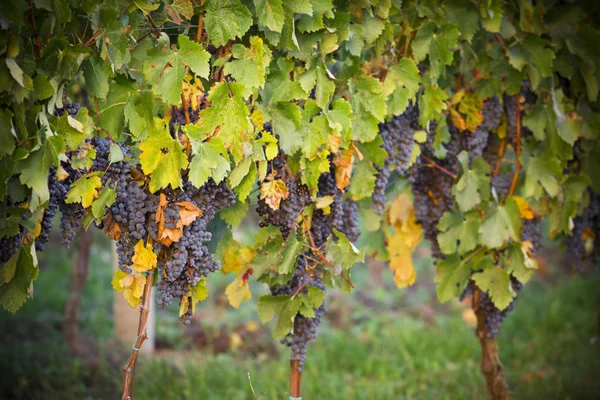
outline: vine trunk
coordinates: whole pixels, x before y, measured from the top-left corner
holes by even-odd
[[[479,307],[479,301],[481,293],[480,289],[476,288],[473,295],[472,302],[472,306],[477,318],[477,323],[476,334],[480,341],[482,352],[482,360],[481,369],[486,381],[489,400],[506,400],[510,399],[510,392],[504,375],[503,368],[499,358],[497,341],[493,338],[488,338],[486,334],[484,310]]]

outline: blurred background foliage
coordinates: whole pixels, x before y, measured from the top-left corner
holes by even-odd
[[[391,273],[384,263],[372,260],[354,269],[353,280],[357,288],[351,297],[332,291],[328,292],[328,312],[317,341],[310,346],[303,377],[303,398],[308,399],[475,399],[487,397],[480,369],[480,348],[473,336],[475,319],[468,300],[440,305],[435,295],[433,260],[426,243],[417,250],[415,286],[400,290],[395,287]],[[0,311],[0,399],[112,399],[120,397],[121,369],[130,350],[118,343],[114,335],[111,244],[100,232],[94,237],[87,279],[81,300],[80,322],[83,352],[77,356],[71,355],[61,330],[64,308],[68,293],[73,253],[54,243],[40,257],[41,273],[36,284],[34,297],[15,315]],[[199,311],[189,328],[179,324],[176,307],[159,309],[157,317],[157,348],[154,354],[143,358],[138,367],[135,388],[135,399],[285,399],[289,376],[288,349],[271,339],[271,326],[260,324],[254,302],[267,289],[256,284],[252,289],[254,297],[236,312],[228,304],[224,292],[231,276],[216,275],[209,279],[209,298],[199,305]],[[576,274],[558,250],[549,244],[540,256],[540,269],[517,301],[516,310],[507,318],[499,338],[500,352],[515,399],[593,399],[600,393],[600,363],[598,266],[591,265]],[[241,229],[239,235],[252,234]]]

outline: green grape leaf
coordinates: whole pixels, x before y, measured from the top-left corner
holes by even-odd
[[[115,163],[123,160],[124,159],[124,155],[122,150],[120,146],[114,142],[110,144],[110,149],[109,162],[111,163]]]
[[[372,193],[375,186],[377,171],[370,163],[364,160],[357,163],[350,185],[350,193],[355,201],[371,196]]]
[[[250,49],[240,44],[236,44],[232,46],[232,54],[235,59],[225,64],[224,69],[224,73],[233,77],[246,88],[246,95],[250,94],[252,89],[257,88],[262,88],[265,83],[266,68],[269,64],[271,59],[271,53],[268,47],[264,46],[262,39],[253,35],[250,39]]]
[[[100,173],[90,173],[79,178],[72,184],[65,201],[68,204],[77,203],[81,203],[84,208],[88,208],[98,196],[98,189],[102,187]]]
[[[293,103],[281,102],[269,108],[272,119],[272,125],[273,133],[279,136],[279,147],[287,154],[292,154],[302,146],[302,138],[300,131],[301,110],[299,106]]]
[[[325,109],[328,105],[332,97],[335,90],[335,83],[330,80],[322,68],[318,68],[316,75],[316,86],[315,97],[316,103],[320,108]]]
[[[224,46],[230,40],[236,38],[242,38],[252,25],[252,15],[246,6],[241,3],[240,0],[209,0],[206,6],[205,26],[209,39],[215,47]]]
[[[37,75],[33,81],[34,92],[36,100],[44,100],[49,98],[55,93],[54,89],[46,76],[42,75]]]
[[[481,272],[473,273],[472,278],[480,289],[483,291],[487,291],[494,305],[501,311],[507,308],[513,300],[515,294],[511,285],[510,276],[506,270],[498,266],[497,267],[489,268]]]
[[[228,182],[230,187],[233,188],[237,187],[241,183],[245,176],[247,176],[250,170],[251,165],[253,165],[253,161],[252,158],[245,158],[237,165],[236,165],[229,176]]]
[[[387,151],[382,147],[383,143],[381,136],[377,136],[373,141],[365,143],[358,143],[356,144],[359,150],[366,160],[378,166],[383,167],[385,162],[385,159],[389,157]]]
[[[106,208],[110,208],[116,199],[116,193],[115,189],[110,188],[106,186],[103,187],[98,196],[92,203],[92,214],[95,219],[97,224],[100,224],[102,220],[105,215]]]
[[[12,279],[0,287],[0,303],[5,310],[14,314],[23,305],[27,298],[30,285],[36,271],[37,267],[32,254],[33,250],[31,245],[20,248],[18,252],[12,257],[17,259],[9,262],[16,264],[14,268],[14,272],[9,274],[7,270],[7,277],[12,274]],[[4,279],[4,270],[7,266],[5,263],[2,272]]]
[[[190,0],[174,0],[171,5],[164,4],[168,14],[171,18],[175,24],[182,24],[183,20],[182,17],[188,20],[191,19],[194,14],[193,5]]]
[[[219,213],[220,217],[227,223],[232,226],[235,227],[239,226],[245,217],[247,213],[250,205],[246,202],[237,201],[233,206],[222,209]]]
[[[471,264],[466,261],[462,261],[457,255],[453,255],[443,260],[439,261],[436,266],[436,275],[435,280],[437,297],[441,304],[459,296],[463,291],[467,284],[471,273]]]
[[[279,102],[286,102],[298,99],[307,99],[308,97],[307,93],[303,90],[299,82],[290,80],[290,73],[294,67],[293,62],[282,58],[277,61],[277,68],[271,70],[264,91],[263,97],[266,101],[266,104],[273,104]]]
[[[439,120],[442,116],[442,111],[448,108],[445,102],[448,98],[448,96],[444,90],[437,86],[425,86],[424,94],[419,97],[418,102],[420,111],[419,122],[424,128],[428,128],[429,122],[432,120]]]
[[[302,139],[302,147],[303,155],[308,159],[314,159],[319,151],[327,142],[329,131],[329,127],[328,122],[325,116],[320,115],[313,118],[308,127],[304,136]]]
[[[278,319],[273,331],[273,339],[280,339],[284,337],[292,331],[294,319],[298,313],[301,305],[301,300],[298,298],[292,298],[288,296],[280,296],[264,295],[259,298],[257,306],[259,317],[263,323],[270,321],[277,315]]]
[[[501,27],[504,12],[502,0],[487,0],[489,1],[479,2],[480,14],[482,18],[481,22],[483,27],[490,32],[499,32]]]
[[[518,207],[512,196],[508,196],[504,205],[495,205],[489,211],[480,229],[480,240],[482,244],[491,249],[500,247],[511,239],[516,242],[520,241],[520,235],[521,225],[520,212]]]
[[[401,115],[406,109],[411,99],[414,102],[416,94],[419,89],[419,84],[421,80],[418,69],[414,60],[406,59],[400,59],[397,64],[390,67],[383,83],[384,94],[389,97],[388,102],[388,113],[392,115]]]
[[[82,65],[86,88],[89,93],[96,97],[105,100],[109,90],[109,84],[108,79],[113,76],[110,64],[100,60],[94,61],[91,59],[87,59]]]
[[[558,180],[562,177],[562,168],[559,160],[548,153],[544,153],[543,155],[531,157],[525,167],[525,196],[539,199],[545,190],[550,196],[555,197],[559,194],[560,188]]]
[[[449,255],[454,254],[458,249],[458,254],[462,255],[475,249],[479,241],[480,220],[478,214],[474,213],[465,214],[445,212],[439,222],[438,227],[440,231],[437,237],[437,241],[443,253]]]
[[[509,247],[508,254],[504,264],[507,273],[511,274],[523,284],[527,282],[533,275],[533,271],[535,267],[535,263],[531,259],[527,259],[528,265],[526,263],[526,257],[523,251],[521,244],[514,244]]]
[[[145,79],[153,85],[153,89],[157,92],[168,105],[179,105],[181,102],[181,93],[183,80],[187,73],[187,68],[191,69],[196,75],[206,79],[209,74],[209,64],[210,54],[204,49],[202,45],[193,41],[183,34],[178,37],[179,50],[175,51],[170,48],[168,38],[163,37],[160,45],[148,51],[148,59],[144,63],[143,70]]]
[[[128,35],[125,34],[125,27],[121,20],[117,18],[115,14],[107,24],[104,31],[105,40],[101,40],[104,46],[104,50],[108,55],[115,69],[119,69],[130,61],[131,55],[128,47],[129,45]]]
[[[144,93],[136,93],[129,96],[128,100],[123,109],[125,120],[129,126],[129,130],[136,139],[144,138],[147,133],[147,129],[152,129],[154,122],[154,101],[151,93],[146,92]]]
[[[419,63],[429,56],[429,61],[431,65],[431,70],[434,76],[438,76],[442,74],[445,66],[450,65],[453,59],[453,52],[457,44],[459,32],[455,26],[450,24],[445,24],[437,29],[436,25],[432,22],[428,22],[419,28],[412,43],[413,54],[415,62]]]
[[[339,274],[343,271],[347,271],[356,264],[364,262],[365,256],[364,250],[360,250],[353,245],[346,237],[345,235],[334,228],[333,232],[337,238],[337,243],[331,235],[326,244],[327,251],[326,257],[330,262],[336,266],[336,274]]]
[[[386,97],[383,86],[380,81],[372,77],[366,76],[360,76],[352,79],[350,83],[352,94],[351,104],[354,111],[360,107],[361,107],[380,121],[384,121],[386,114]]]
[[[238,186],[234,188],[234,191],[238,197],[240,201],[244,202],[247,198],[251,191],[255,181],[257,177],[257,168],[255,163],[252,163],[249,173],[246,175]]]
[[[297,259],[301,249],[302,249],[302,242],[298,241],[298,240],[295,234],[291,234],[288,238],[284,244],[284,249],[282,253],[281,260],[279,265],[278,270],[280,274],[287,274],[292,273],[295,269]]]
[[[215,136],[221,138],[225,146],[231,153],[236,164],[240,162],[244,157],[244,144],[249,139],[248,135],[252,132],[252,125],[249,119],[250,113],[243,99],[244,90],[244,86],[238,83],[217,83],[209,92],[208,100],[211,102],[211,106],[205,109],[200,112],[200,118],[197,124],[204,137],[208,137]]]
[[[33,190],[39,197],[39,202],[44,203],[49,200],[48,178],[48,174],[50,167],[58,165],[58,155],[62,152],[64,145],[61,136],[53,136],[46,138],[39,149],[33,152],[26,158],[17,162],[15,168],[20,174],[20,180],[22,184],[27,186]]]
[[[125,118],[124,109],[131,96],[136,94],[137,89],[133,82],[127,80],[119,76],[115,80],[110,83],[110,90],[106,101],[100,102],[98,110],[100,114],[100,126],[111,134],[111,136],[114,140],[118,140],[122,138],[122,134]]]
[[[254,3],[259,24],[266,27],[271,31],[281,33],[285,20],[284,9],[283,11],[282,0],[254,0]]]
[[[470,2],[462,0],[453,0],[445,5],[444,10],[446,21],[457,26],[460,33],[460,38],[470,43],[472,40],[475,34],[479,29],[479,17],[478,13]]]
[[[149,189],[153,193],[162,188],[167,188],[170,184],[172,188],[179,188],[182,183],[181,174],[181,170],[187,168],[188,164],[187,158],[179,141],[171,137],[168,127],[163,120],[156,119],[155,125],[147,138],[139,144],[139,149],[141,153],[139,157],[143,172],[151,178]]]
[[[473,161],[471,170],[469,167],[469,155],[466,151],[462,151],[457,157],[462,167],[462,173],[452,188],[452,192],[459,208],[463,212],[471,210],[483,200],[488,200],[490,189],[490,179],[489,175],[491,171],[491,167],[479,156]]]
[[[15,148],[15,144],[16,134],[11,120],[14,114],[8,109],[6,110],[0,110],[0,158],[6,155],[12,154]]]
[[[189,167],[189,173],[188,178],[195,187],[200,187],[204,184],[211,178],[218,184],[226,177],[231,168],[228,153],[221,139],[217,137],[205,142],[201,140],[201,135],[199,127],[195,125],[187,125],[184,128],[191,140],[193,157]]]
[[[330,163],[328,157],[327,159],[328,152],[323,152],[320,157],[313,160],[309,160],[303,157],[300,161],[300,165],[303,172],[301,179],[304,184],[309,188],[311,195],[315,196],[318,189],[318,181],[321,174],[328,172],[330,169]],[[374,177],[373,179],[373,188],[374,186]],[[356,188],[357,191],[362,188]],[[367,188],[362,190],[368,190],[368,186]]]

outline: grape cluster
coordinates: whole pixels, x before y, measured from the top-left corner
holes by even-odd
[[[12,236],[7,237],[0,239],[0,263],[3,264],[12,258],[14,254],[18,252],[21,245],[22,240],[26,231],[23,226],[19,226],[19,232]]]
[[[482,121],[473,132],[466,131],[462,132],[454,125],[451,118],[448,118],[448,127],[451,134],[451,140],[447,147],[448,155],[453,158],[457,156],[461,151],[465,150],[469,152],[470,161],[479,156],[482,156],[487,146],[491,131],[497,128],[501,121],[504,110],[498,98],[495,96],[489,98],[484,101],[482,112]]]
[[[479,307],[484,311],[485,331],[486,338],[494,338],[499,334],[503,321],[514,308],[517,297],[514,298],[507,308],[501,311],[494,305],[488,292],[481,291],[481,295],[479,301]],[[511,277],[511,285],[513,290],[518,294],[523,287],[523,284],[513,277]]]
[[[57,197],[59,210],[61,214],[60,225],[62,236],[61,244],[67,248],[76,235],[76,231],[80,225],[82,219],[84,215],[85,211],[83,207],[80,203],[75,203],[67,204],[65,201],[66,194],[69,190],[72,184],[77,178],[78,173],[69,164],[63,163],[62,166],[68,175],[65,179],[58,183],[63,186],[62,190],[57,183],[55,193],[57,196],[63,193],[65,197],[61,199]]]
[[[169,127],[170,133],[172,137],[177,137],[182,134],[181,126],[186,125],[187,123],[184,110],[185,109],[181,108],[173,107],[171,111],[171,117],[169,121]],[[190,120],[190,124],[194,124],[198,121],[200,109],[194,109],[190,106],[188,106],[188,115]]]
[[[285,338],[281,340],[281,343],[291,348],[291,360],[298,361],[298,370],[301,371],[305,362],[308,344],[314,342],[318,334],[318,328],[322,318],[326,310],[325,301],[321,306],[313,309],[316,317],[310,318],[297,313],[294,319],[293,330]],[[308,261],[302,254],[298,258],[295,271],[291,280],[286,285],[271,287],[271,293],[276,296],[283,295],[291,295],[299,291],[306,294],[310,285],[324,291],[325,289],[320,275],[316,275],[316,268],[308,268]]]
[[[425,165],[417,164],[412,167],[412,172],[409,178],[413,195],[414,212],[417,222],[422,226],[425,236],[432,244],[432,250],[434,257],[441,258],[442,256],[437,240],[438,231],[437,226],[444,212],[451,209],[452,203],[451,189],[453,182],[453,178],[431,167]],[[437,160],[438,164],[449,169],[455,168],[445,160]]]
[[[222,182],[218,184],[211,180],[199,188],[194,187],[190,182],[186,180],[181,190],[163,190],[169,203],[163,208],[164,218],[164,228],[169,229],[175,229],[182,228],[182,237],[165,249],[159,242],[158,227],[155,221],[155,213],[150,214],[149,234],[155,241],[155,252],[159,253],[163,248],[166,259],[159,258],[158,267],[162,280],[158,283],[157,298],[158,303],[164,306],[171,303],[174,299],[183,297],[206,276],[210,273],[220,269],[220,263],[214,259],[205,244],[211,240],[212,235],[207,229],[207,225],[215,216],[217,211],[225,207],[231,206],[235,201],[235,194]],[[202,210],[202,216],[198,217],[189,225],[183,226],[181,219],[179,202],[189,202]],[[190,325],[191,313],[181,316],[182,323]]]
[[[417,106],[409,105],[406,111],[402,114],[393,118],[387,123],[380,124],[379,129],[383,142],[382,147],[388,154],[384,162],[383,167],[376,166],[378,173],[376,177],[375,186],[372,197],[373,201],[373,208],[376,213],[380,215],[385,207],[387,200],[385,193],[391,173],[395,171],[402,175],[406,174],[413,153],[414,141],[413,139],[415,131],[419,128],[418,122],[419,112]]]
[[[59,108],[55,107],[54,111],[55,115],[60,117],[60,116],[64,115],[65,112],[72,117],[76,117],[80,109],[80,104],[76,102],[73,102],[65,97],[64,99],[63,97],[63,107]]]
[[[50,196],[47,206],[43,213],[40,233],[35,242],[35,247],[37,251],[43,251],[45,243],[49,240],[49,234],[52,230],[53,226],[53,219],[61,203],[64,202],[67,192],[65,185],[58,181],[56,175],[56,168],[52,167],[49,171],[48,180],[48,185]]]
[[[534,254],[540,250],[543,246],[543,241],[544,237],[541,228],[541,219],[539,218],[530,219],[524,220],[522,228],[522,241],[530,241],[532,245],[530,251]]]
[[[311,201],[308,191],[298,178],[290,174],[285,174],[286,162],[284,153],[280,152],[268,168],[268,174],[275,172],[274,179],[282,179],[285,183],[290,196],[282,200],[278,210],[274,210],[266,203],[264,199],[259,199],[256,211],[263,218],[259,225],[262,227],[270,225],[278,226],[283,236],[287,238],[291,232],[295,229],[298,217],[303,210]]]
[[[574,219],[574,225],[571,234],[567,239],[567,253],[570,259],[574,261],[576,266],[580,269],[582,261],[589,255],[591,249],[598,252],[600,245],[600,195],[590,190],[589,192],[590,196],[589,203],[582,213]],[[590,241],[592,245],[590,250]]]

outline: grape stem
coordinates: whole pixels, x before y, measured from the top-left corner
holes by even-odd
[[[520,159],[521,155],[521,120],[520,116],[521,114],[521,110],[519,100],[519,94],[516,94],[516,106],[515,104],[516,112],[516,136],[515,140],[516,154],[516,167],[511,184],[508,195],[512,195],[515,189],[518,179],[521,167],[521,163]]]
[[[503,138],[501,141],[499,150],[498,151],[496,163],[492,174],[493,177],[497,176],[498,173],[501,165],[504,154],[506,143],[506,138]]]
[[[133,395],[133,387],[135,376],[135,368],[139,354],[139,350],[147,338],[147,323],[150,309],[151,293],[153,281],[153,273],[149,273],[146,277],[146,282],[144,287],[144,291],[140,308],[140,317],[138,327],[138,335],[131,354],[123,369],[123,374],[124,378],[123,383],[123,391],[121,399],[124,400],[131,400]]]
[[[430,163],[430,165],[438,169],[448,175],[454,179],[456,179],[457,176],[448,170],[443,167],[439,165],[432,159],[422,154],[421,157]]]
[[[199,43],[201,43],[203,31],[203,16],[204,16],[203,12],[200,12],[198,18],[198,28],[196,36],[196,41]],[[204,4],[204,0],[200,0],[200,6],[203,6]]]
[[[477,318],[477,322],[476,335],[480,340],[482,351],[482,358],[481,369],[486,381],[489,400],[506,400],[510,398],[510,394],[503,371],[503,367],[500,361],[497,342],[494,338],[488,338],[486,334],[485,319],[484,311],[479,305],[481,294],[481,289],[476,286],[473,293],[472,300],[472,306]]]
[[[29,0],[30,8],[30,19],[35,36],[36,40],[36,44],[37,48],[38,58],[42,58],[41,42],[37,28],[37,25],[35,21],[34,15],[33,0]]]
[[[311,245],[311,250],[320,258],[322,262],[332,267],[334,271],[338,268],[334,264],[325,257],[316,245],[308,227],[306,219],[303,214],[302,217],[305,229],[304,229],[310,241]],[[355,288],[354,284],[351,281],[347,275],[342,271],[340,275],[352,288]]]

